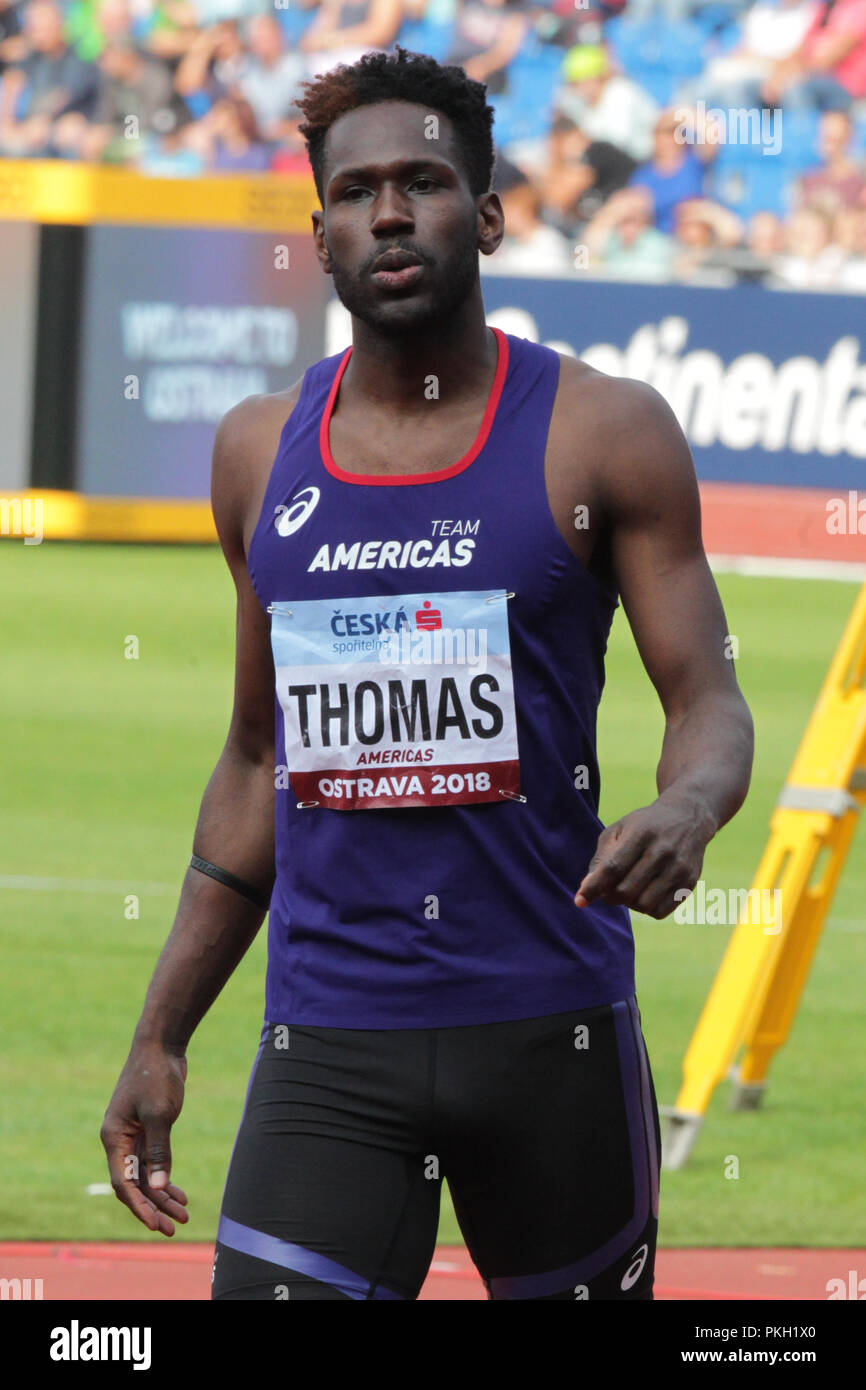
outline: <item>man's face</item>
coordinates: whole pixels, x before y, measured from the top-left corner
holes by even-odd
[[[99,26],[105,39],[109,41],[117,37],[125,37],[131,32],[132,18],[129,6],[128,0],[104,0],[99,9]]]
[[[337,120],[328,133],[325,152],[323,212],[314,214],[317,248],[322,266],[333,275],[336,293],[349,312],[381,333],[398,336],[444,321],[466,298],[477,281],[479,248],[489,254],[501,241],[501,207],[495,194],[484,197],[482,212],[470,189],[451,121],[421,105],[397,100],[359,108]]]
[[[844,112],[828,112],[822,116],[820,126],[820,143],[822,151],[826,159],[830,160],[838,158],[844,154],[851,139],[852,133],[850,118]]]
[[[33,49],[38,52],[51,52],[63,43],[63,20],[60,12],[55,5],[46,3],[32,4],[25,14],[25,25],[27,34]]]
[[[247,45],[250,52],[263,62],[273,62],[280,56],[282,49],[282,32],[277,20],[271,15],[256,15],[251,21],[247,33]]]

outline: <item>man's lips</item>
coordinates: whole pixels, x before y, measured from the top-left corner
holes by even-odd
[[[420,263],[414,262],[404,267],[396,269],[381,269],[373,271],[373,278],[381,285],[387,288],[401,288],[413,284],[423,273],[424,267]]]
[[[391,288],[399,288],[413,283],[423,271],[424,267],[415,254],[402,250],[393,250],[384,253],[375,261],[372,270],[373,278],[381,285]]]

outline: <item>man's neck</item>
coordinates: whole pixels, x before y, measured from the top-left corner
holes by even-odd
[[[470,399],[488,387],[497,359],[497,346],[494,336],[487,327],[479,288],[477,296],[471,296],[447,323],[426,328],[416,336],[386,337],[358,319],[353,318],[353,351],[341,384],[341,393],[359,397],[374,405],[402,408],[422,407],[430,398],[431,378],[435,378],[436,397],[453,401]]]

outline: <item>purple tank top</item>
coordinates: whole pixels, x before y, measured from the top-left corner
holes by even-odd
[[[468,454],[446,468],[414,475],[368,476],[346,472],[331,457],[327,427],[351,348],[306,370],[297,404],[283,430],[249,555],[250,578],[270,619],[275,671],[276,764],[276,879],[270,905],[265,1018],[271,1021],[350,1028],[446,1027],[514,1020],[614,1002],[634,992],[634,950],[628,910],[598,902],[579,910],[572,900],[601,832],[595,716],[604,680],[604,654],[617,596],[570,552],[551,514],[544,478],[546,440],[558,382],[559,358],[552,350],[496,330],[499,363],[481,428]]]

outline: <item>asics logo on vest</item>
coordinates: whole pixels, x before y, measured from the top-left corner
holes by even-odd
[[[648,1257],[648,1244],[643,1244],[635,1254],[621,1282],[621,1289],[626,1292],[636,1283],[642,1273]]]
[[[278,534],[283,537],[287,537],[299,530],[313,512],[320,498],[320,488],[311,486],[295,494],[288,506],[282,504],[276,508],[278,519],[276,526]]]

